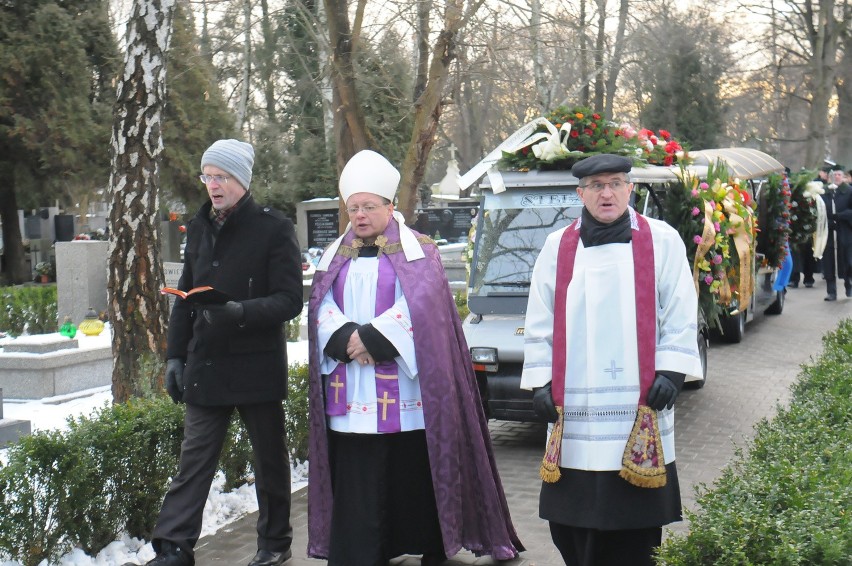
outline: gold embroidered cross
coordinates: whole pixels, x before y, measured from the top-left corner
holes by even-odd
[[[344,387],[344,383],[340,382],[338,374],[334,374],[334,381],[329,384],[330,386],[334,388],[334,394],[335,398],[334,402],[335,404],[339,403],[339,394],[340,388]]]
[[[382,404],[382,419],[383,421],[387,420],[387,412],[388,404],[395,404],[397,400],[388,398],[388,393],[389,392],[385,391],[382,398],[377,399],[378,402]]]
[[[648,450],[653,439],[653,436],[647,428],[643,428],[638,437],[642,442],[642,459],[643,461],[648,459]]]

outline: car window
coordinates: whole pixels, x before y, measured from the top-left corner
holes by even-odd
[[[534,265],[548,235],[568,224],[579,216],[582,205],[575,189],[562,189],[508,192],[497,195],[486,195],[483,202],[477,227],[477,253],[473,260],[470,286],[472,294],[484,296],[523,296],[527,294]]]

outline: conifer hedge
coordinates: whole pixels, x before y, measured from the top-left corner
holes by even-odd
[[[756,434],[745,451],[740,450],[711,489],[702,489],[697,500],[697,512],[686,512],[690,525],[690,533],[669,537],[660,549],[658,563],[667,566],[717,565],[744,566],[770,564],[774,566],[815,565],[827,566],[852,564],[852,411],[852,321],[846,320],[823,339],[824,352],[818,359],[803,367],[798,380],[793,386],[789,407],[779,408],[774,419],[761,421],[756,427]]]

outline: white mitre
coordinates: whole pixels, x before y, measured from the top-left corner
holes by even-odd
[[[359,193],[369,193],[377,195],[392,202],[398,188],[401,176],[399,172],[385,157],[371,150],[362,150],[354,155],[347,163],[341,174],[339,182],[339,191],[345,204],[352,195]],[[392,217],[399,223],[400,239],[407,261],[424,258],[425,254],[412,231],[406,226],[404,216],[395,210]],[[326,271],[346,234],[351,228],[351,221],[342,235],[326,249],[317,267],[318,271]]]
[[[399,172],[385,157],[371,150],[364,150],[357,153],[348,161],[341,174],[339,182],[339,190],[344,203],[348,201],[351,196],[358,193],[369,193],[378,195],[392,202],[397,191],[401,176]]]

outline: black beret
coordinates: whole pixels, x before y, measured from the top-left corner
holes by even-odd
[[[576,178],[581,179],[585,177],[602,173],[630,173],[632,166],[632,161],[628,158],[611,154],[597,154],[582,160],[573,166],[572,173]]]

